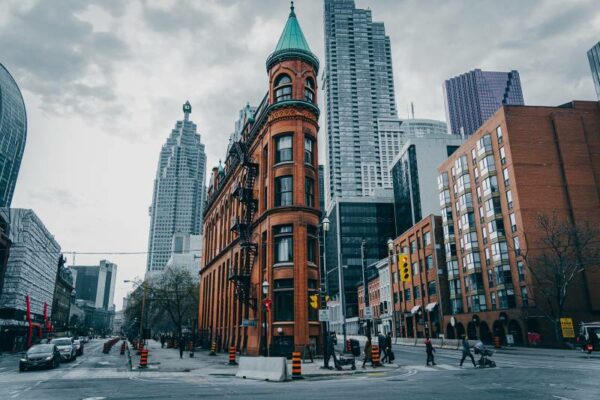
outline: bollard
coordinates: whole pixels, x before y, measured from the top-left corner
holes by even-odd
[[[236,358],[236,351],[235,347],[231,346],[229,349],[229,365],[237,365]]]
[[[143,349],[142,351],[141,349],[141,353],[139,365],[140,368],[147,368],[148,358],[148,351],[147,349]]]
[[[213,341],[211,344],[211,348],[209,354],[207,355],[211,356],[215,356],[216,354],[217,346],[216,342]]]
[[[494,347],[497,349],[501,348],[501,340],[499,336],[495,336],[494,339]]]
[[[120,355],[124,355],[125,353],[126,346],[126,342],[124,340],[121,346],[120,353]]]
[[[303,379],[301,371],[301,352],[293,352],[292,355],[292,379]]]
[[[371,356],[372,362],[372,366],[374,367],[381,366],[380,359],[379,346],[377,345],[372,345]]]
[[[350,339],[347,339],[346,342],[346,346],[345,350],[347,353],[351,353],[352,351],[352,344]]]

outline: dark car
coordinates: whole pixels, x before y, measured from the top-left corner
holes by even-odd
[[[28,369],[41,368],[55,368],[59,366],[61,357],[60,352],[55,344],[40,344],[39,345],[35,345],[30,348],[21,359],[19,363],[19,371],[22,372]]]

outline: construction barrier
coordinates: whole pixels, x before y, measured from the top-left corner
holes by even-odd
[[[138,349],[136,354],[139,355],[141,355],[141,353],[144,349],[144,345],[143,341],[140,341],[138,345]]]
[[[285,357],[239,357],[239,367],[236,376],[241,378],[271,381],[283,381],[287,380],[287,363]]]
[[[372,345],[371,357],[372,359],[372,366],[374,367],[381,366],[380,359],[379,346],[377,345]]]
[[[148,351],[147,349],[143,349],[142,351],[141,349],[141,353],[139,365],[140,368],[147,368],[148,360]]]
[[[103,348],[103,352],[104,354],[108,354],[110,351],[110,350],[114,344],[118,342],[119,340],[118,338],[114,338],[104,343]]]
[[[124,341],[123,340],[120,351],[120,355],[124,355],[125,354],[126,346],[126,342]]]
[[[217,343],[213,341],[211,344],[211,348],[209,354],[207,355],[211,356],[215,356],[216,354],[217,347]]]
[[[497,349],[501,348],[501,338],[499,336],[495,336],[493,342],[494,340],[494,347]]]
[[[345,345],[345,350],[347,353],[351,353],[352,351],[352,343],[350,339],[347,339]]]
[[[229,365],[238,365],[236,361],[236,350],[233,346],[229,348]]]
[[[302,379],[301,364],[301,352],[293,352],[292,355],[292,379]]]

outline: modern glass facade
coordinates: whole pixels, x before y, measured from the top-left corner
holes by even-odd
[[[595,88],[596,93],[599,100],[600,100],[600,42],[599,42],[587,52]]]
[[[21,163],[26,141],[27,129],[27,122],[25,105],[20,91],[16,82],[6,68],[0,62],[0,207],[10,207]]]
[[[457,135],[463,134],[467,136],[472,134],[503,105],[525,105],[518,71],[514,70],[507,72],[493,72],[476,69],[447,80],[443,85],[447,118],[450,126],[450,133]]]
[[[196,131],[196,124],[189,120],[191,109],[189,102],[184,105],[184,120],[178,122],[161,150],[154,186],[153,199],[150,209],[151,220],[149,238],[147,266],[147,273],[158,272],[163,270],[171,255],[172,238],[175,233],[198,235],[202,233],[202,215],[205,198],[205,174],[206,158],[204,145],[201,141],[200,135]]]
[[[328,197],[372,196],[375,189],[382,187],[382,172],[379,160],[380,154],[380,146],[377,134],[377,118],[397,117],[393,78],[390,41],[386,35],[383,23],[373,23],[370,10],[356,9],[354,0],[324,0],[325,49],[326,65],[323,81],[326,99],[326,117],[328,177]]]

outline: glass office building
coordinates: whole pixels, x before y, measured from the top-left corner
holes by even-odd
[[[0,207],[10,207],[22,159],[26,141],[27,129],[27,122],[25,104],[19,88],[16,82],[6,68],[0,62]]]
[[[596,45],[591,48],[587,53],[589,61],[596,92],[599,101],[600,99],[600,40]]]

